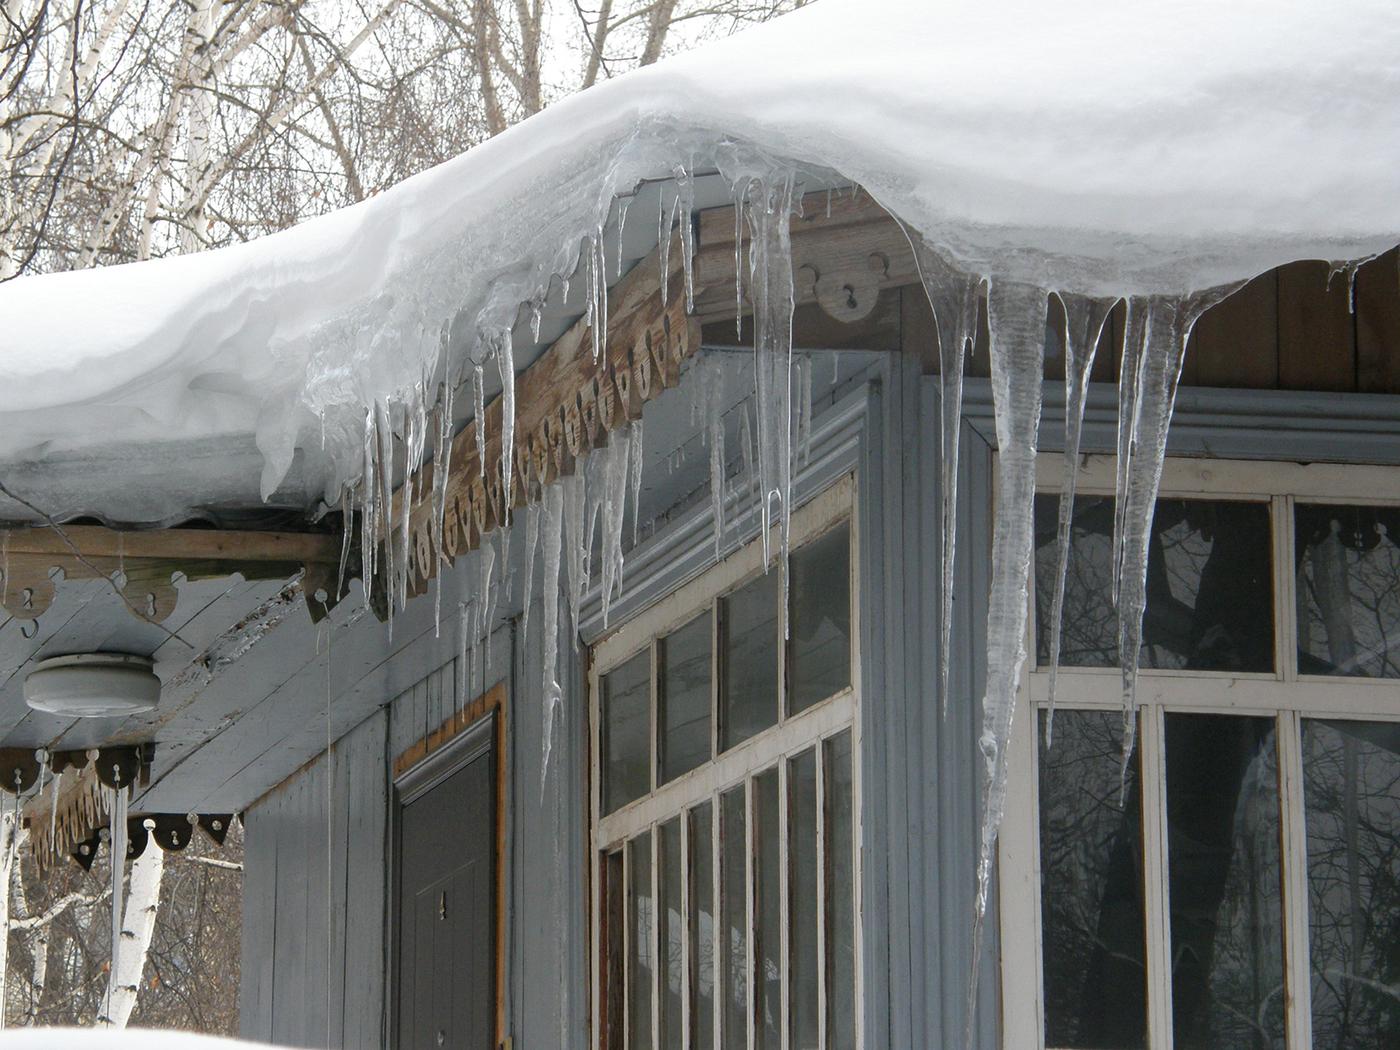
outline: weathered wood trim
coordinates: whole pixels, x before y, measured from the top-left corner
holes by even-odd
[[[438,727],[400,753],[392,763],[392,779],[397,780],[411,768],[439,750],[447,743],[478,722],[489,713],[504,711],[506,688],[504,681],[498,683],[442,722]]]
[[[153,622],[163,622],[174,610],[179,595],[171,580],[176,572],[193,581],[241,574],[246,579],[286,579],[304,571],[304,589],[308,597],[324,590],[327,601],[307,602],[316,620],[335,602],[336,578],[342,554],[342,537],[316,533],[254,532],[180,528],[127,531],[84,525],[68,525],[60,527],[25,527],[0,530],[0,549],[4,552],[0,606],[17,619],[35,620],[49,608],[55,593],[54,569],[61,570],[65,579],[113,579],[119,572],[124,578],[119,591],[135,615]]]

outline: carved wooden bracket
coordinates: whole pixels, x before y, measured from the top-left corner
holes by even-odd
[[[57,579],[110,579],[132,612],[143,619],[160,624],[173,612],[179,595],[174,583],[177,574],[192,581],[240,574],[246,579],[286,579],[304,571],[303,586],[313,620],[319,620],[335,603],[342,539],[328,534],[226,531],[191,527],[121,532],[99,526],[52,527],[22,527],[0,530],[0,607],[19,620],[36,620],[48,609],[55,595]],[[321,591],[327,600],[310,600]]]

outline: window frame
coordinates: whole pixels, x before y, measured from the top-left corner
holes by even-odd
[[[1396,679],[1300,674],[1298,670],[1294,511],[1296,503],[1396,507],[1400,497],[1377,497],[1375,493],[1400,492],[1400,467],[1242,460],[1169,458],[1164,464],[1158,498],[1265,502],[1270,508],[1275,636],[1273,672],[1249,673],[1143,668],[1137,679],[1146,922],[1147,1042],[1149,1050],[1166,1050],[1172,1046],[1170,909],[1165,786],[1165,715],[1170,712],[1263,716],[1275,720],[1279,774],[1286,1009],[1286,1050],[1308,1050],[1312,1045],[1307,852],[1301,722],[1308,718],[1400,722]],[[1045,1040],[1039,828],[1038,721],[1048,702],[1049,668],[1037,665],[1034,558],[1028,584],[1027,661],[1021,675],[1009,754],[1007,807],[998,850],[1002,984],[1017,994],[1002,996],[1003,1046],[1047,1050]],[[1059,667],[1055,708],[1122,711],[1119,668]],[[1116,460],[1111,454],[1083,457],[1076,490],[1078,496],[1114,496]],[[1063,480],[1064,455],[1042,452],[1036,463],[1036,493],[1058,495]]]
[[[601,1050],[604,976],[601,971],[605,913],[602,872],[605,853],[623,851],[623,911],[625,916],[631,892],[631,865],[626,844],[645,832],[650,834],[652,901],[660,901],[659,827],[679,817],[682,857],[690,857],[691,809],[709,801],[712,826],[711,872],[716,910],[722,875],[719,856],[721,797],[734,786],[745,789],[745,852],[748,859],[746,904],[753,929],[755,792],[752,777],[765,770],[776,770],[781,798],[789,797],[789,760],[811,749],[816,752],[816,798],[825,799],[826,741],[849,731],[851,751],[856,1032],[856,1048],[864,1048],[862,879],[861,612],[859,562],[860,545],[854,476],[844,475],[791,514],[790,545],[792,552],[842,524],[850,528],[850,685],[795,714],[788,714],[787,602],[780,600],[777,622],[778,664],[778,722],[725,751],[719,751],[720,601],[764,571],[764,543],[761,534],[665,596],[591,646],[587,678],[589,730],[588,783],[590,1047]],[[710,759],[665,783],[659,783],[659,641],[708,611],[711,629]],[[648,765],[650,789],[606,816],[602,813],[602,677],[643,651],[650,652]],[[787,958],[789,933],[787,805],[782,805],[780,835],[782,957]],[[790,1046],[790,966],[781,973],[782,1045]],[[651,1007],[652,1046],[660,1048],[660,981],[654,982]],[[819,982],[818,1016],[824,1046],[827,1018],[826,981]],[[721,1005],[718,952],[715,953],[715,1039],[718,1046]],[[689,996],[683,996],[683,1044],[678,1050],[689,1050],[691,1035]],[[750,1046],[754,1035],[754,988],[750,985],[747,1005]],[[689,922],[683,924],[684,966],[688,973],[691,960]],[[659,922],[651,922],[652,959],[659,958]],[[819,822],[817,855],[826,857],[825,822]],[[773,559],[778,558],[779,526],[769,535]],[[683,880],[684,914],[690,914],[689,879]],[[819,875],[819,897],[826,899],[824,862]],[[824,952],[826,922],[818,922],[818,942]],[[749,941],[749,970],[753,964],[752,932]]]

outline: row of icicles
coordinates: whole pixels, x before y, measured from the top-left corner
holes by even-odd
[[[978,950],[988,901],[992,856],[1005,805],[1008,743],[1025,652],[1027,585],[1033,546],[1033,507],[1049,296],[1055,293],[1063,304],[1066,396],[1064,453],[1050,641],[1050,700],[1053,714],[1070,525],[1089,376],[1105,323],[1117,300],[1081,296],[956,271],[915,232],[907,230],[934,315],[939,343],[941,420],[940,509],[941,559],[939,695],[948,704],[957,505],[958,443],[964,365],[984,299],[987,311],[998,456],[981,751],[984,763],[975,929]],[[810,428],[811,373],[792,352],[794,289],[789,225],[804,196],[791,166],[721,165],[735,200],[735,301],[739,331],[747,302],[753,330],[754,419],[741,415],[746,471],[759,512],[766,564],[786,565],[794,459]],[[485,419],[485,369],[493,363],[502,388],[502,475],[506,507],[511,504],[515,368],[511,324],[482,324],[479,354],[435,386],[428,375],[406,396],[377,403],[365,414],[362,476],[344,496],[346,559],[350,550],[350,521],[358,516],[365,586],[382,579],[390,618],[409,598],[409,512],[417,499],[402,500],[399,521],[389,521],[396,467],[412,485],[432,449],[432,556],[443,563],[443,523],[456,389],[471,386],[475,419]],[[1129,298],[1120,369],[1113,572],[1124,702],[1123,760],[1125,772],[1135,736],[1135,683],[1140,649],[1150,527],[1186,341],[1197,317],[1229,290],[1194,295]],[[635,532],[642,461],[642,426],[638,420],[526,504],[525,632],[538,552],[543,567],[545,768],[561,691],[556,668],[561,567],[566,573],[570,628],[577,634],[580,601],[592,574],[593,546],[601,524],[601,586],[604,617],[621,588],[623,519],[630,489]],[[511,527],[486,538],[479,549],[477,595],[458,608],[463,696],[479,642],[490,631],[501,585],[492,583],[497,564],[508,566]],[[687,306],[693,305],[694,179],[678,166],[670,194],[661,192],[657,224],[663,296],[668,282],[671,230],[679,220]],[[606,352],[608,269],[601,221],[584,239],[581,253],[595,361]],[[706,379],[697,402],[707,430],[717,554],[725,516],[727,467],[720,407],[708,393],[718,381]],[[537,342],[545,291],[529,301],[531,335]],[[629,198],[619,198],[616,274],[622,270],[621,232]],[[477,428],[479,461],[486,470],[484,428]]]

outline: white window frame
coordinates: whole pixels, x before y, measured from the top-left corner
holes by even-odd
[[[861,677],[859,551],[855,479],[848,474],[791,514],[790,545],[793,551],[844,522],[850,528],[851,685],[795,715],[787,715],[787,665],[780,642],[786,635],[787,604],[779,601],[778,723],[720,754],[718,747],[717,700],[719,685],[717,618],[712,614],[711,669],[711,760],[604,816],[601,811],[601,677],[641,652],[651,651],[649,769],[653,784],[657,776],[657,642],[765,570],[761,536],[679,588],[594,645],[589,666],[590,773],[589,804],[591,1047],[600,1050],[603,975],[600,971],[605,903],[601,899],[603,854],[622,848],[625,892],[631,889],[631,860],[624,843],[650,830],[652,847],[652,901],[660,900],[659,827],[708,800],[715,844],[719,842],[720,796],[762,770],[777,768],[780,797],[787,797],[788,759],[815,748],[817,761],[816,798],[824,799],[825,741],[845,731],[850,733],[852,789],[856,1047],[864,1048],[862,890],[862,829],[860,691]],[[786,963],[789,939],[787,806],[778,842],[782,877],[781,952]],[[754,792],[746,790],[746,851],[750,859],[747,905],[752,928],[754,883],[752,874]],[[781,973],[782,1045],[790,1048],[789,965]],[[714,1030],[717,1045],[721,1026],[720,951],[715,945]],[[660,982],[654,982],[651,1008],[652,1046],[660,1050]],[[819,983],[818,1013],[821,1045],[826,1045],[826,983]],[[684,997],[683,1046],[663,1050],[690,1050],[689,997]],[[750,987],[747,1005],[750,1050],[755,1039],[754,989]],[[688,921],[682,924],[684,966],[687,973],[692,950]],[[718,909],[721,874],[717,858],[712,858],[715,905]],[[652,919],[652,960],[659,959],[659,923]],[[689,820],[681,820],[682,849],[688,852]],[[818,923],[819,951],[825,951],[825,921]],[[818,857],[825,858],[824,833],[818,832]],[[779,534],[776,526],[770,539],[775,558]],[[819,896],[825,900],[823,876],[819,874]],[[721,933],[716,913],[715,936]]]
[[[1274,672],[1257,674],[1141,669],[1137,682],[1143,819],[1149,1050],[1172,1048],[1171,977],[1164,752],[1166,712],[1263,715],[1276,719],[1281,800],[1287,1050],[1310,1050],[1312,1045],[1307,892],[1307,845],[1304,815],[1301,721],[1306,718],[1400,721],[1400,683],[1393,679],[1305,675],[1297,672],[1293,520],[1296,503],[1395,506],[1400,496],[1378,497],[1377,493],[1400,493],[1400,467],[1172,458],[1164,464],[1159,497],[1264,502],[1271,508],[1275,642]],[[1002,942],[1003,1044],[1009,1050],[1045,1050],[1041,925],[1037,723],[1048,699],[1049,669],[1036,666],[1034,573],[1031,569],[1026,668],[1022,674],[1010,747],[1007,808],[999,843],[999,916]],[[1118,668],[1059,668],[1055,707],[1121,711],[1121,677]],[[1096,454],[1083,459],[1076,492],[1082,496],[1114,496],[1116,459]],[[1036,493],[1059,494],[1065,457],[1042,453],[1037,460]]]

